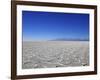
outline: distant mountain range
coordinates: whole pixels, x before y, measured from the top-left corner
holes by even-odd
[[[59,39],[54,39],[48,41],[89,41],[89,39],[71,39],[61,38],[57,38]]]

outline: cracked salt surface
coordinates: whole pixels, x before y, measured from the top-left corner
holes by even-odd
[[[39,68],[48,68],[63,67],[67,67],[82,66],[89,66],[89,42],[87,41],[48,41],[42,42],[43,41],[39,42],[23,42],[23,46],[22,61],[22,69],[26,69]]]

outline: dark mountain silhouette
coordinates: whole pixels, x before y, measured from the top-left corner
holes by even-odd
[[[73,39],[61,38],[57,38],[59,39],[53,39],[48,41],[89,41],[89,39],[77,39],[79,38]]]

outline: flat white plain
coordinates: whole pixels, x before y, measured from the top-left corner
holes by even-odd
[[[23,41],[23,45],[22,49],[23,47],[22,52],[23,50],[22,57],[22,69],[26,69],[39,68],[48,68],[63,67],[68,67],[83,66],[89,66],[89,41],[32,41],[34,42],[27,41]]]

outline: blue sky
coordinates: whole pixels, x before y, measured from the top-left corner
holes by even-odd
[[[85,40],[89,39],[89,14],[81,14],[77,13],[79,14],[71,13],[65,13],[49,12],[44,12],[28,11],[22,11],[22,26],[23,40],[26,41],[34,41],[49,40],[64,38],[69,39],[87,39]]]

